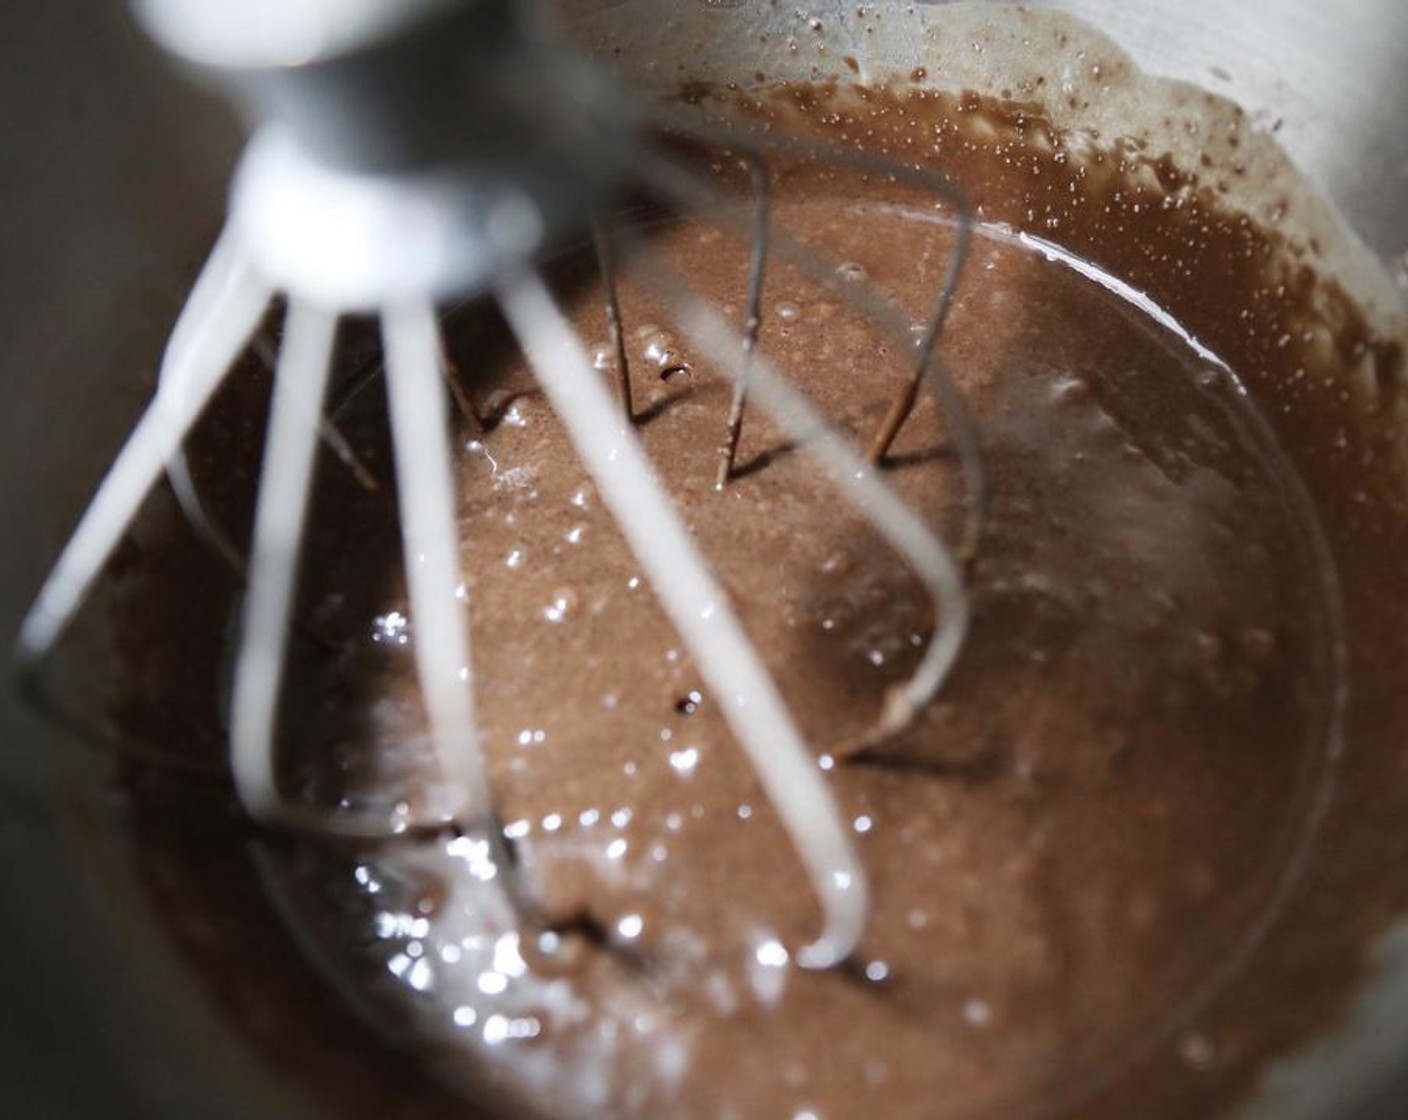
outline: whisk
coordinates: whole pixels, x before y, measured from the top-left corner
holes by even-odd
[[[971,222],[961,195],[942,178],[823,145],[741,135],[677,111],[648,110],[549,32],[534,7],[512,0],[249,0],[237,5],[181,0],[137,0],[138,15],[167,50],[217,78],[249,113],[253,131],[233,180],[227,222],[171,333],[154,397],[106,475],[23,623],[17,648],[23,665],[35,666],[58,641],[153,486],[178,463],[183,441],[278,294],[286,299],[233,673],[229,754],[236,797],[254,821],[347,836],[387,836],[409,825],[369,811],[324,810],[280,796],[274,742],[303,530],[339,317],[360,312],[379,315],[386,379],[415,660],[440,778],[415,828],[447,828],[500,843],[476,730],[467,609],[462,586],[438,304],[486,294],[496,300],[543,390],[786,827],[822,908],[823,930],[795,959],[811,968],[844,960],[864,933],[868,881],[827,783],[763,663],[655,474],[638,440],[615,276],[619,264],[668,294],[682,331],[735,386],[721,430],[717,483],[728,483],[748,403],[762,407],[919,575],[935,605],[935,629],[913,676],[890,692],[871,736],[902,728],[939,688],[960,650],[968,618],[960,559],[974,548],[983,492],[974,425],[933,355],[957,286]],[[909,323],[883,296],[848,285],[840,292],[901,346],[913,348],[913,373],[864,457],[773,367],[758,345],[765,258],[771,253],[821,283],[835,283],[835,265],[770,226],[767,159],[817,159],[926,188],[952,210],[959,236],[931,317],[916,345]],[[752,240],[745,320],[741,332],[628,233],[602,218],[628,188],[698,211]],[[938,392],[964,463],[967,518],[962,546],[955,551],[887,486],[878,466],[926,384]],[[601,263],[616,393],[598,371],[537,270],[550,248],[591,235]],[[752,186],[753,206],[740,205],[652,141],[658,128],[742,157]]]

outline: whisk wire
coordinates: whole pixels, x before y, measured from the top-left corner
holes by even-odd
[[[22,624],[15,652],[22,664],[40,661],[58,640],[129,527],[154,484],[178,452],[184,440],[265,313],[273,293],[243,259],[221,250],[212,257],[179,319],[155,395],[106,474]]]
[[[761,303],[765,266],[768,250],[769,214],[768,176],[765,165],[758,159],[745,158],[755,203],[753,235],[750,250],[745,312],[742,336],[742,355],[738,378],[734,383],[727,423],[726,439],[722,449],[715,484],[715,490],[722,490],[731,479],[740,440],[750,381],[753,352],[756,347],[761,321]]]
[[[411,621],[416,630],[415,653],[416,665],[442,781],[453,799],[443,816],[460,824],[480,824],[493,817],[490,793],[478,742],[467,610],[468,590],[459,565],[460,543],[445,392],[438,371],[439,326],[433,306],[427,302],[389,308],[382,315],[389,401]]]
[[[822,935],[798,952],[797,959],[804,967],[827,968],[847,957],[860,940],[868,909],[868,882],[833,796],[765,667],[659,481],[635,433],[621,422],[608,394],[595,375],[584,347],[539,277],[528,272],[504,281],[495,289],[501,307],[544,390],[636,557],[640,560],[663,608],[687,645],[704,680],[718,698],[726,721],[752,764],[805,865],[824,914]]]
[[[478,432],[482,434],[485,430],[485,424],[464,386],[461,372],[449,349],[443,334],[437,326],[437,361],[442,377],[460,416]]]
[[[284,342],[278,360],[256,507],[249,581],[235,662],[231,708],[231,762],[236,791],[243,806],[258,822],[285,823],[296,811],[285,806],[276,786],[275,745],[278,705],[287,657],[287,639],[297,586],[300,550],[316,458],[318,431],[314,419],[322,410],[335,339],[336,316],[295,299],[289,305]]]
[[[628,359],[625,342],[617,282],[617,269],[610,235],[602,221],[593,222],[593,239],[604,296],[604,308],[620,406],[627,423],[634,423],[636,419]]]
[[[880,534],[906,560],[924,584],[932,600],[936,616],[934,632],[917,667],[907,682],[891,690],[879,719],[865,737],[867,742],[899,731],[933,698],[952,668],[963,645],[969,619],[969,607],[961,569],[940,536],[899,497],[800,390],[790,385],[760,350],[752,361],[752,394],[785,433],[811,455],[835,487],[857,509],[863,511]],[[716,357],[714,367],[731,379],[738,376],[724,357],[731,351],[733,331],[711,304],[691,292],[679,274],[650,250],[639,244],[628,259],[654,289],[666,292],[682,329],[702,350]]]
[[[959,235],[927,328],[915,351],[915,367],[935,394],[952,431],[962,473],[964,524],[957,555],[967,564],[976,554],[986,513],[987,478],[976,420],[938,355],[935,348],[953,301],[971,235],[966,199],[955,220]],[[770,230],[769,248],[780,260],[856,307],[901,350],[915,346],[907,319],[888,299],[865,285],[847,284],[837,276],[834,262],[779,227]],[[749,218],[744,209],[708,181],[671,161],[655,156],[643,159],[641,174],[647,185],[664,199],[689,208],[705,208],[719,223],[739,237],[751,237]],[[876,172],[878,168],[892,167],[897,176],[903,173],[907,181],[929,186],[946,199],[954,188],[942,176],[858,156],[854,166]],[[796,155],[814,150],[810,144],[775,140],[780,150]],[[909,398],[914,382],[911,377],[901,389],[897,401]],[[829,158],[847,156],[823,145],[815,149]]]

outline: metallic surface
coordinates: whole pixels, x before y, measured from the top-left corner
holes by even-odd
[[[1363,239],[1381,259],[1399,269],[1408,250],[1408,6],[1397,0],[1343,0],[1337,3],[1312,0],[1186,0],[1176,3],[1126,3],[1119,0],[1071,0],[1053,5],[1088,19],[1122,45],[1142,67],[1153,73],[1186,80],[1233,98],[1254,118],[1270,124],[1281,122],[1277,138],[1300,168],[1334,201]]]
[[[0,632],[9,635],[92,486],[151,389],[163,339],[197,263],[214,238],[239,136],[224,111],[192,94],[137,34],[119,6],[102,0],[75,0],[65,5],[8,5],[0,17],[0,312],[0,482]],[[92,790],[92,767],[28,717],[6,690],[0,693],[0,863],[6,919],[0,925],[0,1067],[8,1115],[55,1117],[293,1116],[297,1094],[264,1086],[219,1027],[183,994],[179,977],[117,890],[98,887],[121,861],[73,846],[76,790]],[[1061,6],[1091,18],[1151,70],[1210,86],[1273,123],[1294,160],[1336,201],[1375,255],[1398,268],[1408,245],[1408,6],[1397,0],[1241,0],[1069,0]],[[1281,1075],[1282,1096],[1262,1107],[1267,1117],[1329,1115],[1348,1093],[1348,1063],[1374,1061],[1388,1071],[1408,1054],[1408,970],[1387,974],[1356,1025],[1327,1045],[1318,1062]],[[1389,1080],[1353,1116],[1403,1116],[1408,1105]],[[821,16],[845,19],[853,4],[814,4]],[[786,5],[766,18],[786,21],[797,8]]]

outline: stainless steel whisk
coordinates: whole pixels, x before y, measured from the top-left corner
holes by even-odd
[[[936,606],[935,631],[914,675],[891,693],[873,734],[901,728],[938,690],[960,649],[968,620],[960,563],[938,535],[889,488],[876,468],[926,383],[940,395],[964,464],[968,519],[960,554],[972,555],[982,507],[981,464],[970,418],[933,356],[958,280],[971,223],[962,197],[941,178],[817,144],[743,137],[678,113],[647,111],[541,26],[529,5],[511,0],[244,0],[239,5],[183,0],[136,0],[142,22],[170,52],[219,79],[253,120],[252,135],[233,180],[227,223],[172,331],[154,397],[90,503],[21,628],[18,654],[31,667],[55,645],[161,474],[177,463],[183,442],[278,293],[289,305],[275,376],[232,685],[230,757],[236,795],[253,820],[355,836],[388,836],[409,822],[288,802],[277,791],[274,740],[302,535],[339,316],[371,312],[380,317],[415,657],[441,780],[419,827],[451,827],[498,843],[498,829],[477,741],[466,606],[456,595],[462,583],[437,303],[487,294],[496,300],[552,405],[785,825],[821,904],[825,928],[795,959],[819,968],[844,960],[861,938],[868,909],[868,881],[829,788],[764,665],[656,477],[636,435],[613,263],[619,248],[629,267],[669,294],[681,331],[735,384],[717,471],[721,487],[729,479],[747,402],[764,407],[922,579]],[[915,349],[914,372],[865,460],[773,366],[757,346],[765,254],[772,252],[821,283],[834,282],[834,266],[768,226],[766,157],[821,159],[930,188],[954,211],[959,238],[933,315]],[[701,208],[754,241],[741,346],[738,330],[625,232],[595,224],[618,387],[616,400],[535,268],[548,248],[590,231],[609,200],[633,185],[674,206]],[[750,214],[651,143],[652,129],[663,126],[745,156],[756,201]],[[880,296],[847,286],[843,293],[902,345],[914,345],[908,322]]]

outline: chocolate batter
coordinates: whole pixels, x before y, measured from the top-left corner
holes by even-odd
[[[851,823],[873,880],[874,910],[861,954],[846,969],[807,974],[789,961],[819,920],[790,844],[500,324],[477,305],[450,316],[447,339],[479,421],[464,420],[460,486],[482,740],[516,867],[491,870],[473,839],[409,840],[370,849],[263,836],[243,855],[227,817],[169,814],[172,778],[136,771],[128,781],[152,887],[228,1002],[267,1001],[248,1029],[297,1074],[360,1115],[443,1113],[445,1086],[555,1116],[1198,1116],[1244,1089],[1259,1066],[1344,1005],[1361,948],[1403,901],[1375,873],[1394,852],[1380,818],[1343,809],[1400,773],[1390,734],[1408,715],[1382,661],[1396,660],[1408,629],[1401,583],[1390,566],[1405,530],[1397,409],[1401,358],[1287,240],[1225,209],[1194,173],[1141,153],[1076,145],[1028,105],[929,94],[811,87],[742,99],[703,88],[691,96],[946,170],[970,191],[984,220],[940,354],[977,415],[992,489],[986,530],[970,579],[975,624],[956,674],[914,727],[858,759],[835,758],[912,664],[936,620],[915,579],[757,412],[748,414],[737,477],[722,494],[711,489],[728,394],[712,363],[672,332],[669,297],[626,278],[622,298],[643,440],[808,734]],[[290,684],[286,777],[294,795],[416,803],[426,755],[391,510],[332,467],[324,471],[303,594],[305,624],[343,652],[307,647]],[[885,291],[922,322],[954,240],[944,209],[898,187],[799,163],[773,167],[774,221],[828,252],[843,276]],[[760,345],[844,428],[865,442],[905,375],[905,355],[836,296],[774,262],[768,274]],[[926,399],[894,448],[887,477],[956,541],[963,490],[944,416]],[[741,318],[747,250],[712,224],[651,214],[650,242],[730,317]],[[569,253],[554,275],[580,332],[609,364],[595,273]],[[390,479],[378,390],[366,386],[339,413],[384,492]],[[223,466],[244,437],[227,423],[207,431],[205,453]]]

